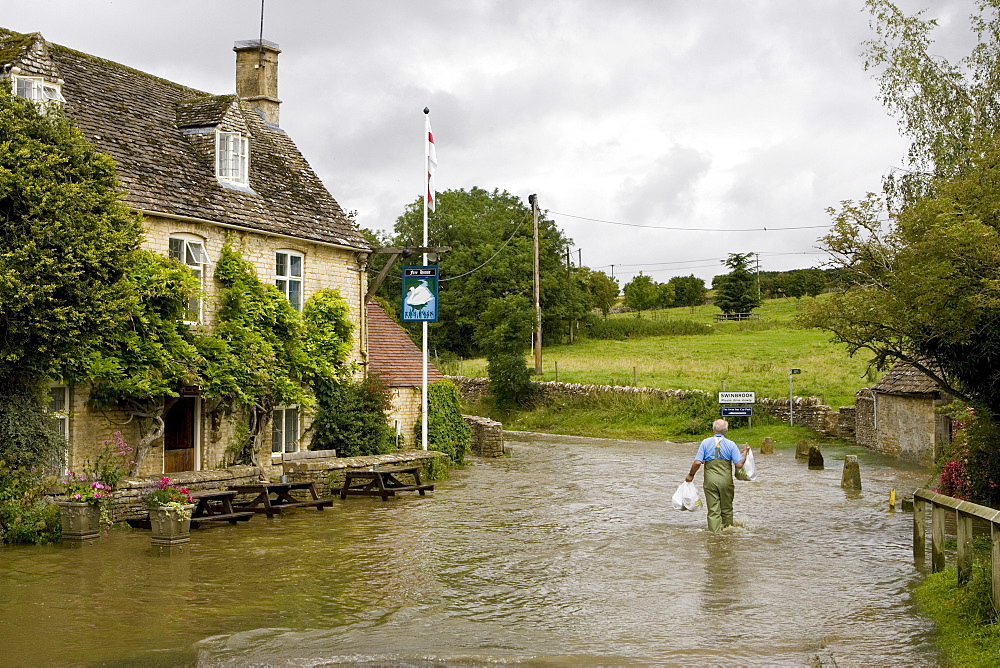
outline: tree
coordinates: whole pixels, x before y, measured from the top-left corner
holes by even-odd
[[[1000,139],[996,129],[1000,114],[1000,18],[996,2],[979,2],[971,24],[979,40],[969,54],[954,64],[932,53],[934,21],[904,14],[887,0],[868,0],[878,38],[869,45],[866,67],[877,68],[884,103],[898,118],[901,129],[911,140],[906,173],[886,179],[882,198],[872,194],[858,202],[844,202],[838,211],[830,210],[835,226],[821,242],[835,259],[845,281],[845,290],[820,304],[809,305],[806,323],[827,329],[852,352],[869,351],[873,368],[885,368],[898,360],[912,364],[936,380],[945,390],[976,407],[975,428],[969,429],[968,454],[961,457],[983,484],[980,493],[984,502],[1000,502],[1000,468],[995,427],[1000,417],[1000,234]]]
[[[640,271],[624,288],[624,301],[626,306],[633,309],[637,312],[637,317],[641,317],[641,312],[652,308],[657,304],[658,291],[657,286],[649,276],[643,275]]]
[[[536,389],[530,378],[531,372],[526,364],[525,353],[528,349],[535,320],[533,311],[526,297],[516,295],[512,297],[491,299],[482,314],[481,323],[477,333],[478,344],[486,353],[488,362],[489,390],[496,406],[501,409],[512,409],[528,405],[535,396]]]
[[[684,306],[693,307],[701,305],[704,302],[707,290],[705,286],[704,280],[698,278],[693,275],[688,276],[680,276],[669,279],[668,284],[673,286],[674,292],[674,297],[673,306]]]
[[[749,269],[753,253],[732,253],[723,263],[732,270],[719,283],[713,303],[726,314],[735,313],[748,313],[760,305],[756,277]]]
[[[439,193],[436,212],[429,212],[429,237],[431,246],[449,246],[453,249],[440,258],[439,322],[429,325],[431,346],[467,357],[480,352],[475,334],[488,299],[520,295],[530,299],[533,282],[532,217],[530,208],[517,197],[505,191],[474,188],[470,190],[451,190]],[[544,332],[567,332],[570,324],[588,312],[586,295],[571,271],[567,270],[563,260],[570,241],[546,215],[539,218],[541,279],[540,293]],[[396,222],[392,244],[396,246],[416,246],[422,241],[422,200],[418,199],[408,205]],[[387,279],[379,293],[397,306],[400,300],[398,279]]]
[[[674,286],[668,282],[669,283],[657,283],[656,286],[657,291],[656,306],[660,308],[671,308],[675,302],[675,297]]]
[[[585,288],[590,297],[591,306],[600,310],[606,319],[612,307],[616,304],[620,292],[620,288],[617,280],[600,271],[589,270],[585,277]]]

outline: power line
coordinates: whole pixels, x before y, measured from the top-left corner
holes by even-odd
[[[676,227],[668,226],[648,225],[605,220],[547,210],[546,213],[554,215],[561,216],[605,224],[663,230],[680,231],[721,232],[749,232],[772,231],[794,230],[811,229],[828,229],[831,225],[795,226],[782,227],[738,228],[722,228],[718,229],[687,227]]]

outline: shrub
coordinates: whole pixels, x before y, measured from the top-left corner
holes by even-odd
[[[463,463],[465,454],[471,449],[471,429],[462,416],[457,387],[449,381],[443,380],[430,385],[428,389],[428,449],[443,452],[449,456],[454,463],[459,464]],[[422,420],[418,420],[416,427],[416,435],[419,443],[422,433]]]
[[[58,540],[61,534],[61,527],[57,507],[51,498],[46,495],[46,491],[54,482],[54,476],[34,470],[22,468],[12,469],[7,467],[0,460],[0,543],[19,544],[42,544]]]
[[[602,340],[606,339],[623,340],[631,338],[662,336],[704,335],[713,333],[714,329],[709,325],[687,320],[659,320],[628,318],[611,318],[607,319],[589,319],[586,335],[591,338]]]
[[[312,428],[313,434],[310,444],[310,450],[336,449],[339,457],[384,454],[394,449],[394,433],[386,418],[386,411],[390,408],[388,388],[377,376],[371,375],[358,382],[323,379],[316,382],[317,412]]]

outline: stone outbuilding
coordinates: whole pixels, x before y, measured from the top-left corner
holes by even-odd
[[[938,409],[952,401],[951,396],[942,391],[934,380],[910,364],[898,363],[872,388],[859,391],[855,401],[855,439],[858,444],[873,450],[925,465],[931,465],[950,443],[951,421],[949,417],[940,413]]]
[[[207,328],[215,324],[215,300],[220,286],[214,275],[215,265],[227,240],[254,267],[261,281],[275,285],[297,310],[320,289],[336,289],[347,303],[354,330],[351,358],[362,371],[367,364],[366,269],[370,246],[280,125],[277,70],[278,46],[264,39],[235,42],[235,94],[213,95],[47,41],[39,33],[23,34],[0,28],[0,85],[9,86],[15,95],[60,107],[100,152],[113,156],[126,204],[143,218],[145,248],[176,259],[189,268],[202,284],[202,297],[189,305],[191,326]],[[165,430],[143,461],[141,474],[204,470],[222,467],[234,427],[232,419],[215,411],[195,387],[186,387],[179,398],[170,398],[164,412]],[[118,429],[131,444],[139,440],[140,430],[128,414],[93,410],[88,405],[89,387],[53,385],[50,410],[70,444],[67,466],[76,469],[93,457]],[[282,453],[297,451],[310,419],[296,405],[276,407],[261,459],[280,460]],[[400,421],[410,419],[400,400]]]

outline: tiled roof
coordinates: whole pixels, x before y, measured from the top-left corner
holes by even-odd
[[[168,81],[113,62],[43,41],[39,34],[24,35],[0,28],[0,54],[5,63],[19,64],[27,73],[44,69],[46,57],[64,81],[62,87],[66,112],[100,151],[111,155],[118,165],[118,176],[130,206],[136,209],[208,220],[239,227],[367,250],[368,246],[353,222],[349,220],[287,135],[281,129],[265,123],[255,110],[230,95],[216,96]],[[226,124],[250,134],[250,192],[221,185],[216,178],[213,134],[192,132],[191,128]]]
[[[422,385],[422,352],[412,341],[403,329],[374,302],[368,302],[368,348],[370,369],[384,378],[391,387],[413,387]],[[432,383],[442,379],[442,375],[433,364],[428,364],[428,382]]]
[[[882,379],[872,389],[876,391],[887,394],[912,394],[935,395],[939,394],[941,390],[935,381],[917,368],[909,364],[900,362],[890,369]]]

